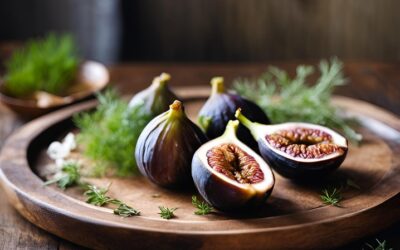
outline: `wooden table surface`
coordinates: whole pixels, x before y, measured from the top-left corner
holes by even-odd
[[[147,86],[151,81],[153,77],[161,72],[169,72],[172,76],[171,85],[207,85],[212,76],[223,75],[228,83],[237,76],[256,76],[265,70],[268,65],[275,65],[283,68],[294,74],[296,65],[309,62],[299,61],[292,61],[288,63],[277,62],[244,64],[190,64],[148,63],[126,64],[111,66],[111,81],[125,94],[133,93]],[[338,89],[337,93],[343,95],[365,100],[400,115],[400,64],[390,64],[371,62],[345,62],[345,74],[350,80],[349,84]],[[21,217],[6,200],[4,192],[0,189],[0,249],[84,249],[79,246],[52,235],[30,223]],[[394,225],[384,231],[353,243],[343,249],[367,249],[365,242],[374,243],[375,239],[386,240],[388,245],[395,249],[400,249],[400,222],[394,222]],[[0,103],[0,148],[9,134],[22,125],[27,122],[19,118]]]

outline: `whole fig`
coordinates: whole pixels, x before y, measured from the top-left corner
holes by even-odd
[[[255,121],[262,123],[269,124],[270,120],[260,107],[256,104],[234,93],[229,93],[224,90],[224,79],[221,77],[215,77],[211,79],[212,91],[210,96],[199,112],[198,121],[201,127],[209,138],[212,139],[222,135],[229,120],[235,119],[235,111],[239,108],[241,108],[243,113]],[[239,125],[238,132],[237,134],[239,139],[249,146],[254,150],[258,151],[257,142],[252,137],[248,129],[241,125]]]
[[[248,208],[253,208],[262,205],[272,192],[275,182],[273,173],[267,163],[256,153],[236,138],[236,130],[239,124],[239,121],[229,121],[225,131],[223,135],[206,143],[197,150],[193,157],[192,164],[192,176],[197,189],[203,198],[214,207],[220,210],[227,211],[235,211]]]
[[[154,183],[160,186],[170,188],[177,188],[191,185],[193,182],[191,176],[191,161],[194,153],[207,139],[203,132],[191,121],[187,117],[181,102],[176,100],[170,105],[170,109],[151,120],[139,136],[135,151],[135,156],[139,170],[145,176]]]
[[[178,99],[176,95],[172,92],[168,86],[168,83],[171,77],[168,73],[163,73],[159,76],[155,77],[151,85],[147,88],[139,92],[131,99],[129,103],[129,107],[137,105],[143,105],[143,109],[152,117],[154,117],[168,110],[169,106],[174,100]]]

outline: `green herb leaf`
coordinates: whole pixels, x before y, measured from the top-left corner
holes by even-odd
[[[84,194],[87,198],[86,202],[90,204],[92,204],[96,206],[103,206],[109,203],[119,204],[121,203],[119,200],[113,199],[106,195],[109,189],[109,185],[107,188],[99,188],[93,185],[88,184],[86,188],[87,189],[84,193]]]
[[[68,187],[76,185],[80,183],[80,176],[79,169],[80,167],[78,163],[74,162],[66,162],[63,166],[61,170],[61,176],[58,178],[45,182],[45,186],[53,183],[57,183],[57,184],[61,189],[65,189]]]
[[[40,40],[33,40],[28,42],[25,47],[14,52],[12,56],[6,64],[6,71],[4,87],[7,93],[13,96],[20,97],[24,97],[29,95],[36,91],[45,91],[54,94],[62,94],[71,83],[77,72],[80,59],[77,55],[76,45],[69,35],[58,36],[51,34]]]
[[[341,205],[339,204],[342,199],[340,192],[340,191],[335,188],[333,190],[329,191],[326,189],[323,190],[321,195],[320,196],[321,199],[325,204],[339,207]]]
[[[150,115],[146,113],[141,104],[133,107],[128,107],[128,104],[120,98],[115,90],[109,89],[103,94],[98,94],[99,105],[94,112],[90,112],[82,113],[74,117],[74,121],[80,131],[77,137],[78,143],[83,146],[83,154],[95,161],[95,167],[93,170],[93,175],[100,176],[104,175],[110,168],[116,170],[116,174],[120,176],[125,176],[137,173],[136,162],[133,153],[135,150],[137,140],[142,130],[151,119]]]
[[[212,212],[213,211],[213,207],[206,203],[206,202],[198,200],[196,196],[192,196],[192,203],[198,210],[194,212],[194,214],[199,215],[206,215]]]
[[[310,85],[306,80],[314,71],[314,67],[301,65],[297,67],[296,77],[292,78],[284,71],[275,67],[271,67],[262,75],[256,79],[238,79],[234,81],[234,89],[243,96],[255,101],[267,114],[273,123],[280,123],[292,121],[300,121],[318,124],[342,131],[346,137],[355,142],[359,142],[363,137],[350,126],[355,124],[355,119],[343,118],[340,114],[341,111],[337,108],[332,106],[330,101],[333,90],[338,86],[344,85],[346,82],[342,72],[343,65],[338,59],[334,58],[329,62],[324,60],[320,62],[319,66],[320,76],[314,85]]]
[[[366,243],[365,245],[369,247],[369,249],[374,250],[393,250],[393,248],[386,248],[389,246],[386,246],[386,241],[382,241],[382,242],[378,239],[376,239],[376,240],[378,244],[377,246],[374,246],[370,244]]]
[[[161,218],[169,220],[170,219],[175,217],[174,212],[179,208],[169,208],[161,206],[159,206],[160,212],[160,214],[159,212]]]
[[[129,206],[124,203],[122,203],[117,207],[119,208],[114,209],[114,214],[124,217],[127,217],[140,215],[140,211],[137,210]]]

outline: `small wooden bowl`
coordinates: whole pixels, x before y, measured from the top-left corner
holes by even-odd
[[[36,92],[35,95],[39,101],[32,99],[21,99],[10,96],[5,93],[3,84],[0,83],[0,101],[22,117],[27,118],[33,118],[50,112],[73,103],[79,102],[91,98],[97,92],[105,88],[109,82],[110,77],[107,68],[101,63],[93,61],[85,61],[80,66],[76,82],[72,84],[65,96],[57,96],[44,92]]]

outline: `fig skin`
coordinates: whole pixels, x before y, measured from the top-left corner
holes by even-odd
[[[129,107],[137,105],[143,105],[142,109],[143,108],[152,118],[168,110],[170,104],[175,100],[180,99],[172,92],[168,86],[168,82],[170,81],[171,77],[168,73],[162,73],[161,75],[154,78],[152,84],[147,88],[139,92],[134,96],[132,98],[129,103]]]
[[[257,208],[264,203],[270,195],[273,189],[275,181],[273,173],[265,162],[253,151],[247,146],[238,140],[235,135],[238,125],[238,121],[230,121],[225,132],[222,136],[211,141],[202,146],[206,149],[225,143],[232,143],[251,155],[257,160],[257,163],[265,165],[262,170],[264,174],[264,178],[263,182],[267,182],[269,177],[270,184],[263,188],[255,188],[254,185],[260,185],[258,184],[243,184],[235,185],[227,181],[214,172],[210,170],[210,166],[206,167],[201,157],[207,157],[201,149],[197,150],[192,161],[192,177],[198,191],[203,198],[215,208],[221,211],[232,212]]]
[[[170,105],[170,109],[156,117],[147,125],[139,136],[135,151],[136,162],[140,172],[152,182],[160,186],[167,188],[179,188],[193,186],[193,181],[191,177],[191,162],[193,155],[198,148],[208,140],[200,128],[188,119],[185,114],[181,102],[176,100]]]
[[[261,155],[270,165],[278,173],[282,176],[294,180],[302,181],[305,180],[315,180],[324,178],[340,166],[346,158],[348,150],[347,139],[330,129],[319,125],[297,122],[299,123],[287,123],[275,125],[266,125],[252,122],[242,114],[240,109],[238,109],[235,115],[242,124],[249,128],[253,136],[257,141]],[[324,156],[320,159],[314,159],[314,161],[303,161],[300,157],[298,160],[289,158],[275,152],[272,148],[272,146],[268,146],[266,141],[264,138],[268,133],[269,128],[281,126],[283,130],[284,126],[314,127],[337,137],[341,137],[340,139],[344,145],[340,147],[343,151],[343,153],[331,158],[324,159]]]
[[[211,79],[212,90],[211,95],[201,109],[198,116],[200,126],[208,137],[208,138],[213,139],[222,135],[229,120],[235,120],[235,111],[239,108],[243,109],[243,113],[251,119],[260,123],[269,124],[270,120],[261,108],[256,104],[251,101],[244,98],[237,94],[224,92],[224,81],[222,77],[215,77]],[[258,151],[257,142],[253,139],[249,130],[242,125],[239,125],[237,135],[239,139],[254,150]]]

